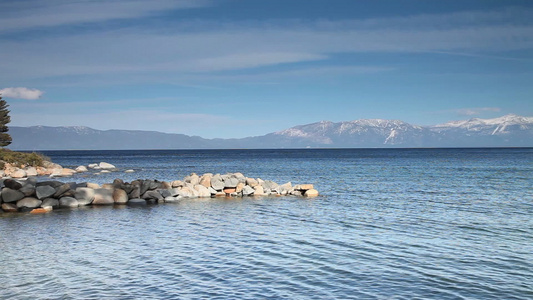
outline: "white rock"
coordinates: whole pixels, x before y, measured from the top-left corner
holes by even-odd
[[[86,172],[88,171],[87,167],[83,166],[79,166],[74,170],[77,172]]]
[[[115,169],[117,168],[113,165],[105,162],[100,162],[99,167],[102,169],[107,170],[111,169]]]
[[[26,171],[25,171],[21,169],[16,169],[15,171],[11,173],[11,177],[14,178],[23,178],[27,176]]]
[[[29,167],[25,169],[26,173],[26,176],[38,176],[37,171],[35,167]]]

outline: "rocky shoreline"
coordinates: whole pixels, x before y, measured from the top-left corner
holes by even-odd
[[[236,197],[283,196],[287,195],[309,197],[315,197],[319,194],[312,184],[304,184],[294,185],[290,182],[283,184],[278,184],[273,181],[247,177],[240,173],[216,174],[207,173],[202,175],[193,173],[180,180],[170,182],[146,179],[140,179],[125,183],[122,179],[116,179],[111,183],[101,185],[88,182],[79,183],[73,182],[68,183],[52,180],[38,182],[35,177],[20,179],[10,178],[2,179],[0,183],[0,212],[29,212],[34,214],[50,212],[54,209],[69,208],[92,205],[141,205],[177,202],[184,198]],[[105,170],[113,169],[114,166],[107,164],[102,169],[101,165],[90,165],[90,167]]]
[[[19,167],[8,163],[4,163],[4,169],[0,171],[0,177],[4,177],[18,179],[39,176],[62,177],[67,177],[79,173],[87,172],[91,169],[97,170],[101,173],[105,173],[118,170],[114,165],[104,162],[100,162],[99,164],[93,163],[86,166],[81,165],[75,168],[76,169],[65,168],[58,164],[47,161],[45,161],[42,166],[32,167],[34,166],[21,166]],[[126,172],[130,172],[134,170],[126,170]]]

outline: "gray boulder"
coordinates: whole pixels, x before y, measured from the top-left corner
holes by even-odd
[[[271,191],[277,189],[279,185],[276,183],[272,181],[268,180],[265,181],[260,184],[262,185],[264,190],[267,191]]]
[[[52,198],[48,198],[44,199],[41,205],[41,207],[47,207],[47,206],[55,208],[59,207],[59,200]]]
[[[20,189],[18,190],[21,192],[26,196],[29,196],[27,197],[34,195],[35,191],[35,186],[31,184],[26,184]]]
[[[150,181],[149,184],[149,190],[153,190],[161,188],[162,183],[156,180],[154,181]]]
[[[17,190],[15,190],[5,187],[7,188],[2,189],[1,194],[2,200],[7,203],[14,202],[22,199],[26,196],[23,193]]]
[[[113,194],[113,190],[109,189],[101,188],[94,190],[95,195],[92,204],[95,205],[110,205],[114,204]]]
[[[142,195],[147,191],[150,189],[151,181],[152,180],[145,180],[143,181],[142,181],[140,190],[140,194]]]
[[[140,185],[132,185],[132,189],[130,193],[127,194],[129,194],[129,198],[132,199],[140,198],[141,194],[141,189]]]
[[[71,189],[71,184],[67,183],[65,183],[55,189],[55,193],[53,195],[54,198],[60,198],[60,196],[61,196]]]
[[[171,197],[173,196],[170,190],[168,189],[161,189],[157,191],[165,198],[167,197]]]
[[[221,190],[223,189],[225,185],[224,182],[219,174],[217,174],[211,178],[211,187],[216,190]]]
[[[146,200],[150,200],[163,201],[164,199],[164,198],[159,192],[155,191],[147,191],[147,192],[143,194],[142,198]]]
[[[178,188],[171,188],[173,189],[169,189],[170,195],[174,197],[178,196],[180,192],[180,189]]]
[[[62,208],[75,208],[79,206],[79,204],[77,200],[75,198],[71,197],[61,197],[63,198],[59,199],[59,207]]]
[[[20,208],[32,208],[30,209],[36,208],[41,206],[42,202],[41,200],[31,197],[26,197],[18,201],[17,202],[17,207]]]
[[[234,177],[229,177],[224,180],[224,188],[234,188],[238,185],[239,181],[240,180]]]
[[[242,194],[245,196],[249,196],[253,194],[255,191],[251,186],[247,185],[245,186],[244,186],[242,190]]]
[[[77,200],[79,205],[82,206],[88,205],[92,203],[94,199],[95,195],[94,189],[83,187],[79,187],[81,188],[76,188],[75,195],[74,193],[74,198]]]
[[[42,186],[50,186],[54,188],[54,189],[64,184],[63,182],[59,181],[44,181],[42,182],[38,182],[35,184],[37,187]]]
[[[55,194],[56,191],[54,187],[47,185],[41,185],[40,187],[38,183],[36,189],[36,195],[38,199],[44,199],[50,197]]]

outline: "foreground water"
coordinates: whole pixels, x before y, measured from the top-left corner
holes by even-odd
[[[0,298],[5,299],[175,299],[452,299],[533,299],[533,149],[344,149],[337,150],[117,151],[66,151],[45,153],[58,163],[68,167],[104,161],[114,164],[122,170],[133,168],[136,174],[78,175],[76,181],[108,182],[117,176],[129,180],[144,178],[166,180],[179,179],[192,172],[241,172],[248,176],[274,180],[278,182],[313,183],[323,195],[313,199],[287,197],[230,199],[184,200],[179,203],[140,207],[105,207],[55,211],[46,215],[0,214]]]

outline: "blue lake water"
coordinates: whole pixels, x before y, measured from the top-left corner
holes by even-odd
[[[145,151],[63,151],[44,152],[60,165],[73,167],[106,161],[115,165],[122,171],[104,175],[82,174],[61,181],[109,182],[118,177],[130,181],[138,178],[166,180],[181,179],[188,174],[240,172],[249,177],[260,177],[278,182],[313,183],[322,195],[312,199],[294,197],[226,199],[187,199],[175,204],[164,204],[145,207],[104,207],[54,211],[46,215],[0,214],[0,299],[261,299],[533,299],[533,148],[522,149],[360,149]],[[127,169],[134,169],[136,173],[122,173]]]

